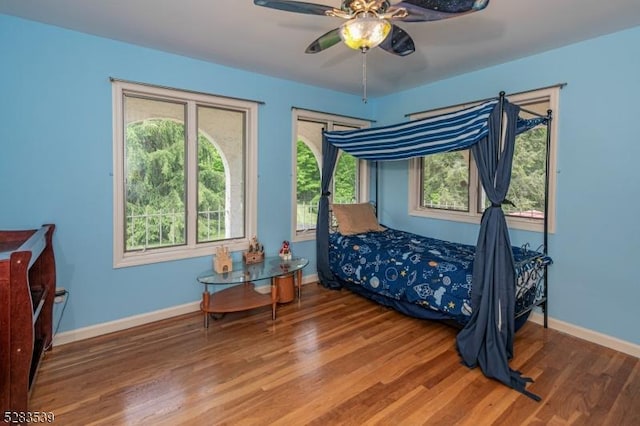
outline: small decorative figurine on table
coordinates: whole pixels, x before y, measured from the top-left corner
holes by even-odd
[[[282,260],[291,260],[292,256],[292,254],[289,241],[285,240],[283,242],[279,252],[279,256],[280,256]]]
[[[228,248],[224,246],[216,247],[216,253],[214,257],[213,264],[213,268],[216,273],[223,273],[232,271],[232,260]]]
[[[248,251],[244,252],[243,256],[245,264],[249,264],[258,263],[264,261],[264,246],[260,243],[255,235],[251,240]]]

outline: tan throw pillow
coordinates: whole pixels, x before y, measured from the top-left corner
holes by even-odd
[[[338,231],[344,235],[351,235],[374,231],[381,231],[386,228],[380,226],[374,212],[373,206],[369,203],[361,203],[357,204],[333,204],[332,210],[338,224]]]

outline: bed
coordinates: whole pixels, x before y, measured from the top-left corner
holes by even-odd
[[[535,305],[542,305],[545,328],[547,324],[547,267],[552,261],[547,255],[548,223],[548,203],[544,207],[543,251],[537,252],[512,246],[502,205],[509,202],[506,198],[509,185],[516,135],[541,124],[547,125],[547,157],[545,199],[548,193],[551,110],[544,116],[528,111],[535,118],[529,119],[519,117],[521,107],[509,102],[502,91],[498,97],[461,110],[413,121],[366,129],[323,132],[323,158],[316,238],[316,257],[319,282],[326,287],[336,289],[346,287],[376,301],[412,315],[450,321],[463,326],[456,336],[456,346],[464,364],[471,368],[479,366],[484,374],[536,400],[541,399],[525,389],[531,380],[509,366],[509,360],[513,358],[513,344],[517,317],[523,318]],[[339,205],[330,206],[331,182],[339,151],[347,152],[357,158],[374,162],[404,160],[442,152],[450,152],[467,149],[472,152],[488,204],[483,212],[476,247],[431,239],[393,229],[382,229],[374,214],[360,212],[341,219]],[[340,233],[330,233],[332,211],[337,220]],[[376,174],[376,202],[379,206],[378,179]],[[348,229],[351,225],[365,227],[356,231]],[[366,202],[357,209],[366,209]]]
[[[419,318],[441,320],[462,327],[467,323],[473,310],[471,295],[475,246],[441,240],[390,228],[381,230],[345,235],[337,231],[329,235],[329,262],[332,273],[342,282],[343,287],[382,304]],[[522,320],[517,321],[516,329],[523,324],[531,310],[543,297],[543,276],[545,268],[552,262],[550,257],[540,252],[518,247],[512,247],[516,272],[516,302],[515,315]]]

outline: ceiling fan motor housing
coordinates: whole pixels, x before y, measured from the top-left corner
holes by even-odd
[[[345,0],[342,4],[342,9],[345,11],[351,11],[355,15],[364,12],[368,12],[377,14],[381,14],[386,12],[390,5],[389,1],[385,0]]]

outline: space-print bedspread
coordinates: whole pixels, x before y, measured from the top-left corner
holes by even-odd
[[[403,300],[447,313],[461,322],[465,323],[472,311],[470,299],[472,283],[472,271],[475,250],[474,246],[444,241],[393,229],[356,235],[329,234],[329,259],[332,272],[340,279],[361,285],[368,290],[399,300]],[[539,283],[544,265],[550,263],[551,259],[535,251],[513,247],[518,279],[517,298]]]

